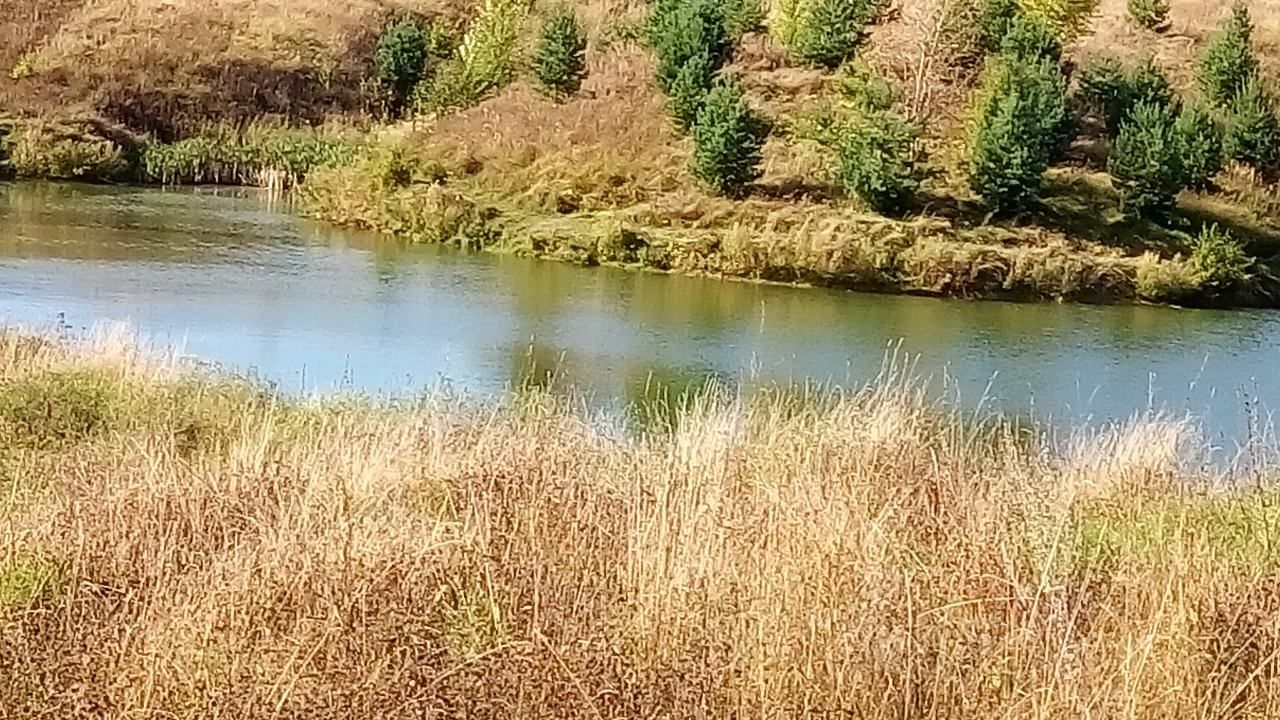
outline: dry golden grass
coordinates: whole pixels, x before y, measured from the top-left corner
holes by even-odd
[[[1280,709],[1280,511],[1273,488],[1275,458],[1262,438],[1236,475],[1206,470],[1198,432],[1188,420],[1146,415],[1054,445],[993,418],[971,417],[933,403],[891,367],[871,388],[851,393],[739,401],[712,391],[682,409],[668,431],[625,435],[545,395],[524,396],[491,408],[438,398],[398,405],[352,400],[293,402],[148,357],[118,338],[71,346],[7,332],[0,335],[0,424],[6,449],[0,486],[0,717],[203,718],[636,718],[1123,718],[1161,720],[1276,717]],[[42,401],[84,411],[41,416]]]

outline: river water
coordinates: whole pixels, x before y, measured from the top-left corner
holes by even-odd
[[[605,402],[632,402],[661,386],[682,387],[714,377],[733,384],[816,383],[857,384],[874,376],[892,346],[917,357],[917,370],[963,402],[976,403],[985,395],[1006,411],[1073,423],[1123,418],[1148,407],[1199,415],[1211,435],[1229,445],[1243,436],[1249,407],[1280,407],[1280,312],[1242,312],[955,301],[800,289],[568,265],[418,246],[298,219],[279,203],[256,191],[217,189],[165,190],[34,183],[0,186],[0,321],[25,325],[61,323],[80,329],[106,321],[128,321],[150,340],[181,345],[188,353],[266,378],[286,390],[326,391],[341,387],[397,394],[443,383],[476,394],[495,394],[554,372],[561,386],[574,386]]]

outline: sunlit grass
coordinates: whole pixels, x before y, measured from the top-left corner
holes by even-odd
[[[818,717],[840,712],[877,718],[1265,718],[1280,713],[1279,515],[1270,439],[1256,438],[1256,461],[1234,468],[1214,462],[1193,420],[1149,415],[1053,441],[1025,425],[935,402],[900,364],[891,363],[868,387],[740,396],[710,386],[671,403],[637,433],[622,433],[536,388],[494,406],[441,395],[395,403],[359,398],[293,400],[153,354],[124,332],[53,342],[0,333],[0,394],[26,408],[102,386],[103,422],[90,433],[67,434],[62,417],[25,411],[0,424],[9,484],[0,481],[0,705],[13,716],[181,717],[421,717],[441,710],[467,717]]]

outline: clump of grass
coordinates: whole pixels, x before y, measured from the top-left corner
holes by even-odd
[[[46,598],[60,594],[67,589],[67,573],[48,559],[33,557],[16,556],[8,558],[0,558],[0,621],[5,620],[5,615],[11,612],[24,609]]]
[[[216,129],[200,136],[172,143],[155,143],[147,145],[141,156],[141,173],[147,181],[165,184],[218,184],[284,187],[295,185],[316,169],[349,164],[355,156],[358,145],[346,137],[313,130],[251,128],[246,131]]]
[[[109,381],[99,373],[84,371],[69,372],[49,372],[0,384],[0,430],[9,442],[34,447],[64,447],[82,442],[112,427],[117,417],[119,398]]]

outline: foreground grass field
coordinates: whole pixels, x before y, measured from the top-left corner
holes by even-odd
[[[713,393],[679,411],[670,427],[641,436],[625,435],[547,396],[519,396],[497,408],[441,398],[394,404],[348,399],[300,402],[276,398],[252,385],[180,366],[117,332],[71,343],[3,332],[0,352],[0,717],[234,718],[572,718],[1265,718],[1280,715],[1280,517],[1271,444],[1259,437],[1230,473],[1209,470],[1193,423],[1147,416],[1050,447],[1038,436],[927,402],[912,382],[888,372],[867,390],[796,400],[775,396],[740,402]]]

